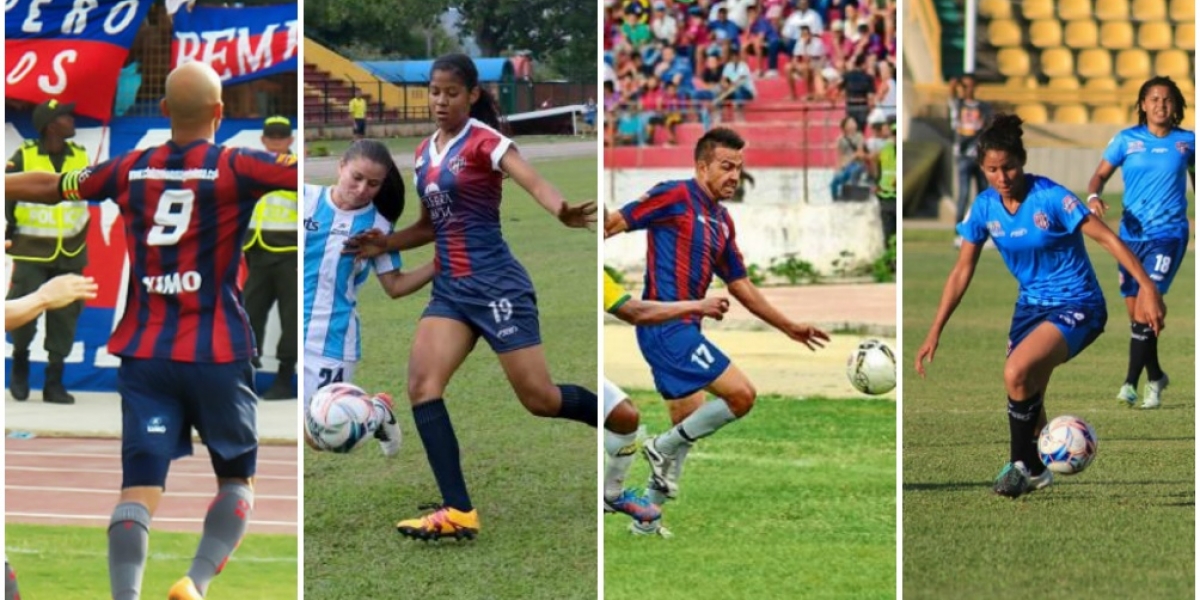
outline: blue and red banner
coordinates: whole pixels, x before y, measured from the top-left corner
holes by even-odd
[[[5,97],[37,103],[53,98],[61,102],[76,102],[76,114],[106,121],[110,118],[119,75],[135,37],[153,0],[92,0],[88,3],[69,0],[5,0]]]
[[[173,16],[172,67],[191,61],[202,61],[213,67],[226,85],[242,82],[279,73],[298,70],[297,50],[300,38],[297,5],[293,4],[233,8],[199,5],[190,10],[180,10]]]

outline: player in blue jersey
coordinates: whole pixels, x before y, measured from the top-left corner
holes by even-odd
[[[408,365],[408,392],[416,425],[444,501],[434,513],[397,523],[399,533],[414,539],[473,538],[479,533],[479,517],[469,497],[462,472],[458,442],[443,398],[448,382],[481,337],[491,346],[520,402],[534,415],[570,419],[596,427],[598,416],[597,396],[582,386],[553,384],[542,347],[535,294],[529,275],[509,250],[501,234],[499,211],[503,178],[507,176],[532,195],[536,201],[568,227],[587,228],[596,221],[594,202],[571,205],[525,161],[510,140],[498,131],[499,113],[489,92],[480,86],[474,62],[466,55],[454,54],[438,58],[431,67],[428,102],[438,130],[416,150],[415,182],[423,207],[418,222],[387,237],[377,234],[357,236],[352,245],[364,257],[434,243],[436,269],[430,302],[418,324]]]
[[[1161,294],[1167,293],[1185,255],[1190,235],[1187,193],[1188,180],[1194,185],[1195,133],[1180,128],[1186,106],[1180,87],[1168,77],[1153,77],[1141,86],[1137,103],[1138,125],[1119,132],[1110,142],[1088,186],[1088,206],[1102,219],[1109,208],[1100,195],[1106,182],[1121,167],[1124,181],[1123,208],[1119,236],[1138,258]],[[1158,408],[1170,380],[1160,365],[1157,337],[1147,324],[1134,318],[1134,303],[1140,284],[1123,268],[1119,268],[1120,292],[1124,298],[1131,323],[1131,334],[1127,375],[1117,395],[1119,400],[1131,407],[1137,403],[1137,384],[1144,368],[1148,379],[1141,408]]]
[[[1011,324],[1004,373],[1010,429],[1010,461],[1002,468],[993,488],[997,494],[1014,498],[1050,485],[1052,476],[1038,457],[1036,439],[1045,422],[1044,394],[1054,369],[1080,353],[1102,333],[1107,317],[1104,298],[1085,247],[1084,235],[1098,242],[1141,284],[1132,309],[1139,322],[1145,323],[1156,333],[1162,328],[1165,311],[1161,296],[1137,258],[1114,233],[1067,189],[1049,179],[1024,172],[1026,157],[1019,116],[999,114],[979,137],[977,159],[991,187],[978,195],[967,219],[956,228],[963,241],[957,260],[948,277],[933,324],[915,358],[915,369],[922,377],[926,374],[925,363],[933,360],[944,327],[968,289],[985,241],[991,238],[1020,287]]]
[[[814,350],[830,339],[827,333],[809,324],[793,321],[773,306],[750,280],[737,244],[733,221],[720,202],[732,198],[740,185],[745,141],[732,129],[716,128],[703,135],[694,147],[695,179],[658,184],[640,199],[608,215],[604,231],[607,237],[629,230],[647,229],[648,241],[645,301],[675,302],[704,299],[714,275],[726,282],[729,293],[752,313],[792,339]],[[642,449],[652,469],[647,498],[658,505],[677,494],[679,474],[689,449],[698,440],[747,415],[758,395],[750,379],[714,344],[701,333],[699,314],[660,324],[636,327],[639,347],[651,368],[657,391],[667,402],[674,427],[647,442]],[[665,534],[658,522],[647,526],[634,522],[631,531],[641,534]],[[705,403],[705,391],[718,397]]]
[[[339,162],[337,183],[332,186],[306,185],[304,189],[304,399],[306,410],[315,390],[335,382],[352,382],[355,367],[361,356],[360,320],[357,311],[357,293],[373,269],[386,293],[393,299],[410,294],[427,284],[433,276],[434,269],[431,263],[409,272],[402,271],[400,253],[396,251],[383,254],[368,261],[359,261],[343,251],[345,241],[355,234],[372,229],[390,231],[395,220],[402,214],[404,193],[403,179],[386,146],[378,141],[357,140],[348,148]],[[399,449],[400,435],[390,396],[381,392],[372,398],[381,424],[375,434],[386,456],[394,456]]]

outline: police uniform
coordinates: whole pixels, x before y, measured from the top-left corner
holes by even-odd
[[[275,350],[279,365],[276,380],[262,397],[267,400],[296,398],[291,384],[297,359],[297,351],[298,219],[298,195],[293,190],[276,190],[263,195],[255,207],[244,247],[248,270],[244,294],[245,307],[254,333],[259,357],[263,354],[264,335],[271,306],[278,302],[282,334]],[[272,117],[264,124],[264,135],[283,134],[284,127],[291,136],[291,123],[282,117]]]
[[[880,203],[884,247],[887,248],[889,241],[896,233],[897,202],[896,179],[896,160],[897,148],[894,134],[884,145],[879,154],[880,170],[876,195]]]
[[[13,242],[7,254],[15,261],[8,299],[15,299],[34,292],[46,281],[66,273],[81,274],[88,263],[86,243],[89,221],[87,201],[68,201],[53,205],[22,202],[15,198],[6,203],[7,228],[5,236]],[[46,312],[45,348],[49,355],[42,398],[48,402],[66,404],[75,402],[62,383],[65,356],[70,353],[74,342],[76,325],[84,305],[81,300],[62,308]],[[43,140],[26,140],[8,160],[6,173],[37,172],[63,173],[88,167],[89,161],[85,147],[65,139],[62,151],[53,153],[47,151]],[[10,332],[13,349],[13,365],[9,383],[13,397],[20,402],[28,398],[29,349],[36,334],[36,320]],[[51,100],[36,107],[32,118],[40,136],[45,135],[45,128],[60,117],[73,114],[74,104]]]

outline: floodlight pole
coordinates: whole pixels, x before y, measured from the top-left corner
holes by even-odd
[[[976,29],[978,18],[978,0],[966,0],[965,5],[965,37],[963,61],[963,74],[974,74],[975,70],[976,55]]]

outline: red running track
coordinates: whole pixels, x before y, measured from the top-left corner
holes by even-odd
[[[25,440],[7,438],[5,442],[5,520],[9,523],[56,525],[106,526],[118,498],[121,480],[120,439],[40,438]],[[291,446],[261,446],[258,455],[255,507],[248,533],[297,534],[298,483],[297,447]],[[172,462],[166,492],[153,521],[153,528],[157,530],[197,533],[201,531],[206,510],[217,489],[206,447],[196,442],[194,456]]]

